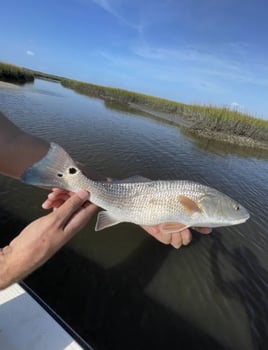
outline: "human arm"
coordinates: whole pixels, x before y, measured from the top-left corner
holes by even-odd
[[[87,202],[88,196],[88,192],[84,191],[80,191],[72,196],[59,208],[49,214],[34,221],[25,228],[16,238],[11,241],[9,245],[0,250],[0,290],[25,277],[43,264],[65,244],[79,231],[83,228],[97,211],[96,206]]]
[[[44,157],[50,147],[49,143],[42,139],[29,134],[23,131],[9,120],[4,114],[0,112],[0,173],[19,179],[20,176],[25,169],[30,166],[37,161]]]

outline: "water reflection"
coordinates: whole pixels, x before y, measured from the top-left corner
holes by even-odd
[[[211,246],[211,252],[212,270],[215,282],[217,286],[223,294],[229,298],[235,299],[244,306],[247,315],[250,333],[254,349],[263,350],[267,349],[268,339],[268,307],[267,303],[268,287],[268,271],[262,267],[255,254],[248,248],[244,246],[236,248],[231,251],[226,248],[219,236]],[[230,279],[231,276],[224,273],[221,264],[222,259],[229,260],[234,269],[238,272],[238,276],[234,279]]]
[[[155,112],[150,113],[145,111],[140,110],[129,105],[112,100],[105,100],[104,104],[106,108],[114,111],[133,114],[131,115],[143,116],[159,122],[165,124],[179,128],[183,134],[190,138],[193,142],[198,148],[203,149],[207,152],[211,152],[220,155],[226,155],[230,154],[245,158],[268,159],[268,151],[261,149],[241,146],[202,137],[192,133],[186,128],[185,128],[182,120],[180,123],[178,116],[172,115],[173,114],[168,115],[164,113],[158,113],[159,115]],[[164,118],[161,115],[163,114]]]
[[[244,147],[214,140],[194,135],[187,131],[187,129],[182,129],[182,132],[190,138],[197,147],[206,151],[220,155],[226,155],[230,154],[245,158],[252,158],[268,160],[268,152],[267,150],[251,148],[252,147]]]
[[[82,336],[98,349],[134,349],[201,349],[212,350],[224,348],[221,344],[207,333],[177,313],[142,292],[156,273],[165,259],[170,253],[171,249],[156,242],[152,245],[150,240],[146,240],[127,260],[115,267],[107,270],[91,262],[67,247],[38,272],[26,280],[42,296],[48,298],[49,303],[74,327],[79,330]],[[47,295],[46,289],[57,290],[58,300]],[[76,286],[76,288],[70,288],[70,284]],[[150,255],[150,263],[148,263],[148,255]]]

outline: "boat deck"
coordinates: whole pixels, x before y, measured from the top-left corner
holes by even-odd
[[[65,321],[58,322],[48,313],[46,309],[42,307],[28,291],[19,284],[14,284],[0,292],[0,346],[1,350],[27,350],[31,349],[38,350],[74,350],[93,349],[89,346],[83,347],[74,339],[73,335],[67,332],[62,325]]]

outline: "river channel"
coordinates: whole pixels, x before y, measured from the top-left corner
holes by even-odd
[[[0,108],[12,121],[25,130],[33,134],[62,145],[76,161],[104,175],[121,179],[136,175],[141,175],[151,179],[189,179],[212,186],[231,196],[247,208],[251,215],[251,219],[242,225],[215,229],[211,235],[201,235],[194,232],[191,244],[178,250],[158,242],[139,227],[129,224],[121,224],[99,232],[94,231],[95,219],[45,265],[26,279],[26,283],[39,295],[96,350],[177,349],[268,349],[268,245],[267,212],[268,202],[268,156],[241,150],[234,146],[229,147],[209,141],[196,140],[188,137],[177,127],[128,111],[107,106],[102,100],[82,96],[52,81],[36,80],[33,84],[27,84],[22,87],[0,86]],[[44,190],[31,187],[9,178],[0,176],[0,228],[3,244],[16,234],[29,222],[45,213],[40,206],[47,194]]]

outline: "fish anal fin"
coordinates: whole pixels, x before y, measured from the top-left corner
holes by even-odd
[[[174,233],[179,232],[189,227],[185,224],[176,222],[168,222],[160,224],[160,232],[164,234]]]
[[[182,195],[180,195],[179,198],[180,203],[186,212],[191,214],[195,213],[202,212],[202,211],[199,205],[193,200],[186,196]]]
[[[104,229],[115,225],[121,222],[113,217],[112,216],[108,211],[102,211],[98,213],[95,229],[95,231],[99,231]]]

